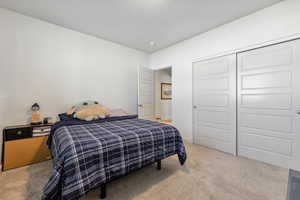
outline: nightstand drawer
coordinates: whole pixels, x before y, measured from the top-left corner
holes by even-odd
[[[4,130],[5,137],[5,141],[15,140],[19,139],[23,139],[32,137],[32,134],[31,127],[25,127],[23,128],[7,129]]]

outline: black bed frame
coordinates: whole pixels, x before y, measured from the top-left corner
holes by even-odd
[[[100,199],[106,199],[107,194],[106,189],[106,184],[108,183],[103,184],[100,188]],[[157,163],[157,170],[161,170],[161,160],[159,160],[155,163]]]

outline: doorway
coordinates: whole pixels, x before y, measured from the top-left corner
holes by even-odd
[[[165,123],[172,123],[172,67],[168,67],[158,70],[157,69],[154,73],[154,86],[155,110],[154,108],[155,119],[160,122]]]

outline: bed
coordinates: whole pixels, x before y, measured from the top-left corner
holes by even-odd
[[[159,170],[161,164],[161,160],[170,156],[177,154],[180,164],[183,165],[186,160],[186,154],[184,144],[181,136],[177,129],[172,126],[151,121],[138,119],[136,115],[128,115],[130,116],[112,117],[104,119],[91,121],[85,121],[73,119],[65,119],[57,123],[53,126],[48,140],[48,144],[53,156],[53,169],[52,174],[48,182],[44,188],[42,198],[44,200],[76,200],[83,196],[93,189],[100,188],[101,192],[100,198],[106,198],[106,183],[116,179],[143,167],[157,162]]]

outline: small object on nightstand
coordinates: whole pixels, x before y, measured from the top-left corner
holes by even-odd
[[[50,117],[45,117],[43,120],[43,124],[53,124],[53,119]]]
[[[46,125],[50,124],[51,125],[55,123],[55,120],[51,117],[45,117],[43,121],[43,124]]]
[[[38,126],[33,126],[32,129],[32,137],[45,136],[50,134],[51,129],[51,125],[44,125],[46,124]]]
[[[39,111],[40,110],[40,106],[36,103],[34,104],[33,104],[31,108],[32,112],[31,124],[33,125],[42,124],[42,119],[41,115]]]

